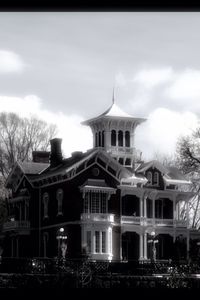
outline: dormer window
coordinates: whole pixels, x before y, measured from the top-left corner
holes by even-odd
[[[154,185],[158,185],[159,183],[159,176],[158,172],[154,172],[154,180],[153,178]]]
[[[146,184],[151,185],[152,185],[152,172],[148,171],[147,173],[147,177],[148,183]]]
[[[62,189],[58,189],[56,195],[56,197],[58,205],[58,211],[57,215],[62,215],[63,213],[62,209],[63,197],[63,191]]]
[[[48,193],[44,193],[43,196],[43,200],[44,214],[44,218],[48,218],[48,207],[49,197]]]

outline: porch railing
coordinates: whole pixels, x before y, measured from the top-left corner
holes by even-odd
[[[167,219],[149,218],[137,216],[122,216],[121,219],[121,223],[124,224],[142,225],[145,226],[151,226],[155,225],[160,227],[164,226],[169,227],[187,227],[187,222],[184,220]]]
[[[4,231],[8,230],[17,229],[29,229],[30,227],[30,222],[28,221],[8,221],[10,222],[6,222],[3,227]]]
[[[84,221],[89,221],[106,222],[114,222],[114,214],[95,213],[84,213],[82,214],[81,215],[81,220]]]

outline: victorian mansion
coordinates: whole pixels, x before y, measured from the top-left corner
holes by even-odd
[[[134,141],[135,129],[146,119],[134,117],[124,112],[113,102],[110,108],[102,114],[84,122],[83,125],[90,126],[93,134],[93,148],[84,153],[78,151],[72,153],[71,157],[63,159],[61,148],[61,139],[57,138],[51,140],[51,152],[33,151],[33,161],[23,162],[18,161],[13,168],[7,180],[6,187],[12,190],[12,195],[8,200],[9,217],[4,226],[4,250],[3,255],[7,257],[56,257],[60,255],[71,258],[79,258],[84,252],[91,260],[119,260],[124,261],[136,259],[147,260],[151,258],[152,252],[152,241],[156,238],[156,259],[169,259],[177,255],[181,258],[185,258],[189,255],[190,241],[196,235],[195,231],[190,229],[188,215],[182,220],[180,209],[184,202],[188,208],[188,201],[192,195],[187,189],[191,183],[174,167],[166,167],[157,161],[142,162],[140,152],[135,147]]]

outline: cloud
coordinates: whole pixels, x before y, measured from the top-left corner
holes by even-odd
[[[147,160],[152,158],[156,152],[169,155],[174,154],[176,147],[176,143],[179,136],[189,134],[198,126],[198,112],[200,115],[200,101],[196,101],[200,95],[199,83],[200,79],[200,70],[187,69],[176,71],[169,67],[166,68],[156,69],[141,70],[133,75],[131,79],[126,76],[122,73],[118,73],[116,80],[121,91],[124,91],[124,95],[122,95],[123,103],[117,103],[121,108],[134,116],[146,117],[147,121],[137,127],[135,135],[135,147],[143,152],[143,157]],[[76,114],[72,115],[66,115],[61,111],[57,114],[44,107],[44,101],[35,95],[28,95],[24,97],[16,97],[0,96],[0,111],[13,111],[22,116],[30,116],[30,113],[36,115],[40,118],[50,123],[54,123],[58,126],[59,135],[63,140],[62,146],[65,156],[70,156],[71,152],[79,150],[82,151],[92,148],[92,134],[90,128],[80,124],[83,119],[80,115]],[[123,99],[130,99],[128,101]]]
[[[0,50],[0,73],[5,73],[20,72],[23,70],[25,65],[19,55],[15,53],[10,51]]]
[[[188,110],[192,111],[192,112],[200,114],[200,70],[191,69],[187,69],[183,71],[176,74],[175,78],[171,85],[167,87],[166,88],[163,92],[163,96],[167,98],[170,103],[171,101],[171,106],[174,106],[175,109]]]
[[[160,153],[169,155],[173,155],[175,152],[177,139],[182,135],[186,135],[191,133],[198,125],[198,119],[196,115],[190,112],[179,113],[168,109],[162,108],[157,108],[156,110],[149,114],[148,120],[139,126],[136,130],[136,135],[135,142],[136,148],[142,149],[143,155],[147,160],[152,158],[155,153]]]
[[[170,67],[166,67],[168,68],[154,69],[142,70],[137,73],[132,80],[132,82],[141,84],[147,88],[151,88],[156,86],[167,82],[171,80],[173,76],[174,73],[172,68]]]

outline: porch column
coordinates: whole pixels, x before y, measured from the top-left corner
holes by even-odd
[[[189,255],[190,245],[189,241],[190,243],[189,229],[187,229],[187,260],[189,260]]]
[[[99,244],[99,249],[100,247],[99,252],[102,253],[102,231],[98,232],[100,233],[99,236],[100,239]]]
[[[140,217],[143,217],[143,198],[144,197],[140,196]]]
[[[95,232],[96,231],[92,230],[92,254],[96,253],[95,252]]]
[[[145,196],[144,199],[144,216],[146,219],[147,215],[147,208],[146,201],[147,203],[146,199],[147,201],[147,196]]]
[[[177,205],[177,218],[179,221],[180,217],[180,202],[178,202]]]
[[[142,260],[144,258],[143,255],[143,234],[140,234],[140,250],[139,248],[140,254],[140,258],[138,259]]]
[[[22,217],[22,211],[21,213],[22,206],[21,208],[21,204],[20,202],[18,206],[19,210],[19,221],[21,221]]]
[[[120,258],[121,262],[123,258],[122,255],[122,236],[123,232],[121,232],[120,235]],[[107,249],[106,252],[108,253]],[[108,231],[107,234],[108,236]],[[108,243],[107,242],[107,244],[108,244]]]
[[[125,147],[125,131],[123,131],[123,147]]]
[[[18,259],[19,255],[19,239],[17,236],[16,241],[16,256]]]
[[[153,208],[152,216],[154,220],[155,218],[155,198],[152,199],[153,204],[152,206]]]
[[[110,130],[106,130],[104,134],[104,147],[106,150],[110,150],[109,149],[111,146],[111,131]]]
[[[173,195],[173,200],[172,198],[173,202],[173,219],[176,220],[177,219],[176,214],[176,195]]]
[[[24,207],[24,219],[26,222],[27,218],[26,214],[27,208],[27,202],[25,200]]]
[[[187,224],[187,228],[189,228],[189,206],[188,201],[187,199],[186,210]]]
[[[144,236],[144,259],[147,259],[147,234],[145,231]]]

